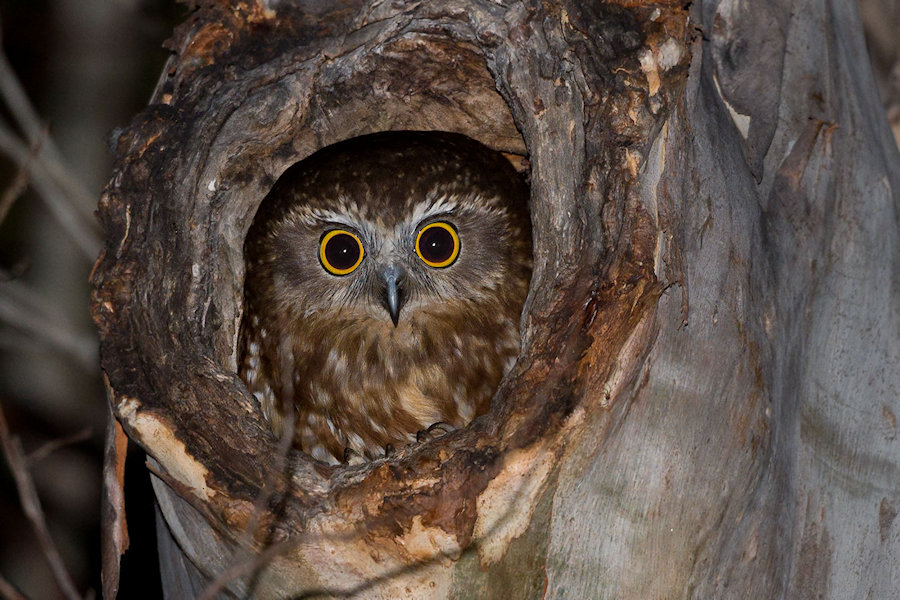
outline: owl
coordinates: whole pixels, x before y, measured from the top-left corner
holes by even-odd
[[[495,388],[519,352],[519,320],[529,283],[532,261],[527,183],[503,156],[466,136],[447,133],[405,131],[367,135],[327,147],[285,171],[261,205],[244,243],[246,272],[244,315],[241,323],[239,372],[279,436],[293,422],[293,444],[317,459],[336,464],[354,456],[370,460],[416,440],[418,433],[440,423],[460,428],[488,409]]]

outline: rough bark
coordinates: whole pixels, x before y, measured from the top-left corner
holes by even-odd
[[[778,2],[486,2],[233,2],[204,2],[172,39],[173,55],[149,106],[119,138],[117,167],[99,206],[107,242],[94,274],[94,307],[113,410],[127,433],[154,457],[167,587],[173,598],[193,594],[249,550],[270,553],[257,576],[240,575],[229,583],[231,593],[258,597],[599,598],[891,597],[900,591],[895,577],[900,536],[893,524],[900,498],[898,415],[898,194],[900,163],[870,78],[855,5],[842,0]],[[284,457],[235,371],[235,339],[241,312],[242,240],[259,203],[282,171],[320,147],[354,136],[384,129],[440,129],[460,132],[530,160],[536,266],[523,320],[523,353],[486,414],[464,430],[362,466],[329,468],[297,452]]]

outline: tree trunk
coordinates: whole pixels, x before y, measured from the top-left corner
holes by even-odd
[[[174,52],[150,105],[118,139],[118,164],[100,204],[107,244],[94,272],[94,303],[112,408],[128,435],[153,456],[165,585],[171,598],[195,595],[230,566],[229,594],[259,597],[484,598],[885,598],[899,595],[900,529],[893,527],[900,504],[898,253],[900,162],[872,81],[855,4],[843,0],[650,2],[329,1],[264,2],[204,2],[171,40]],[[485,415],[465,429],[363,466],[325,467],[297,451],[283,452],[236,372],[235,338],[242,310],[243,238],[262,199],[283,170],[325,145],[390,128],[457,131],[530,161],[536,269],[523,317],[523,352]]]

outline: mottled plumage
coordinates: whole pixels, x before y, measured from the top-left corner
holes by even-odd
[[[245,313],[241,330],[240,372],[278,434],[288,411],[295,411],[296,445],[318,459],[334,462],[343,459],[348,448],[367,459],[382,456],[388,444],[399,447],[415,440],[417,432],[441,421],[459,428],[487,410],[492,393],[519,350],[518,324],[530,277],[531,247],[526,184],[502,156],[463,136],[444,133],[393,132],[361,137],[326,148],[286,171],[264,201],[246,239]]]

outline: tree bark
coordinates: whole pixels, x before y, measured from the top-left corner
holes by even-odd
[[[900,505],[898,250],[899,159],[871,78],[856,7],[842,0],[658,2],[498,2],[457,0],[406,2],[204,1],[170,41],[173,54],[149,106],[118,139],[119,162],[99,206],[107,243],[95,269],[93,306],[113,410],[125,431],[152,455],[168,596],[190,597],[231,566],[230,595],[258,597],[485,598],[885,598],[900,594],[896,571],[900,534],[893,523]],[[326,144],[388,128],[458,131],[530,162],[536,270],[523,317],[523,348],[518,363],[499,388],[490,411],[463,430],[361,466],[327,467],[298,452],[283,453],[235,371],[243,279],[242,241],[260,202],[283,170]],[[240,562],[259,554],[254,575]]]

